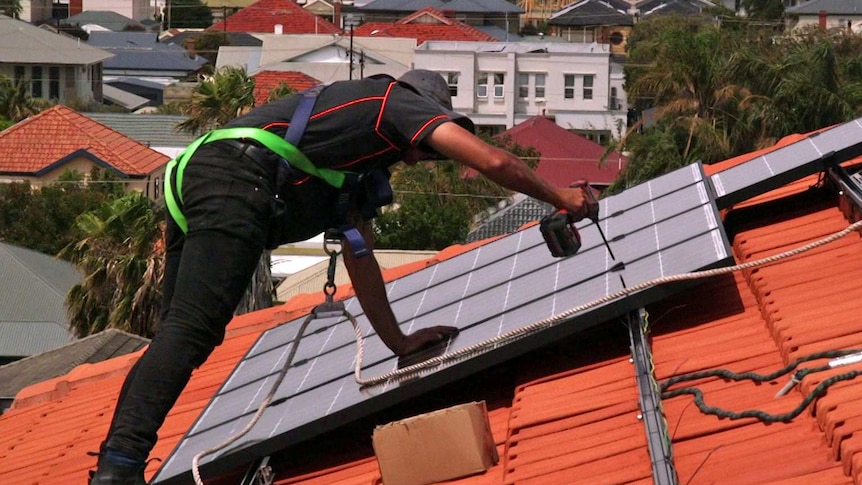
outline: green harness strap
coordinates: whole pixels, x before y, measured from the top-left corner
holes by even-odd
[[[291,166],[308,174],[319,178],[336,188],[341,188],[345,179],[345,174],[340,171],[317,167],[297,148],[278,135],[263,129],[247,127],[239,127],[214,130],[196,139],[181,153],[174,159],[169,162],[166,168],[164,189],[166,205],[171,216],[184,233],[188,231],[187,221],[180,208],[182,201],[182,185],[183,173],[188,161],[197,149],[202,145],[220,140],[237,139],[249,139],[258,142],[288,162]],[[171,175],[176,170],[176,195],[174,194],[171,182]]]

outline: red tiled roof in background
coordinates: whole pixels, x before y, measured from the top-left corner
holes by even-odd
[[[454,389],[490,396],[490,418],[501,461],[488,472],[450,482],[454,485],[569,485],[573,483],[652,484],[651,463],[638,403],[635,369],[628,359],[628,336],[620,325],[600,326],[491,370],[476,379],[452,384]],[[857,234],[768,267],[711,279],[648,308],[656,375],[661,380],[680,373],[717,368],[768,373],[810,352],[862,346],[862,328],[854,295],[862,275],[862,242]],[[687,396],[663,401],[680,483],[773,484],[846,484],[862,482],[862,441],[854,435],[862,426],[862,412],[857,403],[862,391],[862,379],[836,384],[816,404],[816,417],[807,412],[787,424],[766,425],[752,419],[722,420],[701,414]],[[81,368],[64,377],[26,389],[13,410],[0,417],[0,482],[37,484],[80,483],[93,462],[82,454],[99,446],[129,358]],[[847,219],[837,208],[835,197],[808,189],[816,179],[813,175],[760,199],[772,210],[749,205],[728,210],[732,221],[734,257],[740,262],[778,253],[846,227]],[[196,374],[168,418],[153,456],[166,457],[261,330],[304,313],[320,297],[316,295],[292,300],[288,305],[243,316],[232,321],[225,342]],[[380,474],[367,437],[348,433],[320,444],[308,443],[273,461],[278,485],[380,485]],[[758,409],[774,413],[792,410],[818,381],[836,372],[858,369],[858,365],[811,377],[780,400],[772,396],[786,380],[758,386],[709,378],[697,384],[704,390],[707,403],[735,410]],[[446,390],[404,405],[409,409],[429,400],[455,400]],[[210,485],[236,483],[234,476],[209,480]]]
[[[57,105],[16,124],[0,133],[0,172],[19,174],[32,174],[46,168],[79,150],[84,150],[127,175],[146,175],[169,162],[168,157],[65,106]]]
[[[231,32],[266,33],[274,33],[277,25],[282,25],[282,34],[329,34],[340,33],[342,30],[327,20],[312,13],[299,6],[292,0],[259,0],[222,21],[213,24],[208,30]]]
[[[255,81],[254,93],[255,105],[260,106],[266,103],[270,92],[279,86],[282,82],[297,92],[305,90],[321,83],[320,81],[303,73],[295,71],[260,71],[252,76]]]
[[[428,41],[466,41],[489,42],[496,41],[494,37],[460,21],[446,17],[443,13],[430,7],[426,7],[393,23],[375,22],[364,24],[354,29],[354,36],[365,37],[381,37],[416,38],[418,44]]]
[[[499,134],[494,138],[501,140],[508,138],[513,142],[523,147],[534,147],[540,154],[540,161],[535,171],[544,179],[559,187],[566,187],[579,179],[585,179],[595,185],[608,185],[614,181],[627,163],[626,157],[615,151],[610,152],[605,161],[601,161],[606,148],[577,134],[570,132],[546,117],[534,116]]]

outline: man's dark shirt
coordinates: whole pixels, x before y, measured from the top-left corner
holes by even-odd
[[[439,106],[388,76],[376,76],[361,80],[337,82],[325,88],[317,98],[313,112],[298,147],[316,166],[345,170],[363,174],[378,168],[385,168],[401,160],[403,150],[411,146],[421,146],[424,138],[440,124],[452,120]],[[301,176],[285,185],[280,195],[286,202],[287,217],[282,242],[289,242],[307,239],[330,227],[336,227],[343,221],[337,221],[334,210],[338,191],[321,180],[314,177]],[[252,127],[263,128],[283,136],[301,96],[292,96],[263,105],[228,123],[225,127]]]

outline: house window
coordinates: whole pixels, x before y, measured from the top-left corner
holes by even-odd
[[[546,75],[541,73],[535,75],[535,83],[534,90],[535,98],[539,98],[541,99],[545,98],[545,83]]]
[[[620,109],[617,92],[617,87],[610,87],[610,98],[609,109],[616,110]]]
[[[458,90],[459,72],[448,72],[447,75],[447,81],[449,92],[451,97],[456,97],[458,94]]]
[[[16,86],[26,77],[25,67],[17,64],[14,68],[13,80]]]
[[[564,99],[573,99],[575,90],[575,76],[567,73],[564,77]]]
[[[529,74],[523,73],[518,73],[518,98],[528,98],[529,94]]]
[[[42,88],[43,74],[41,66],[33,66],[31,69],[31,96],[35,98],[39,98],[43,97]]]
[[[488,73],[480,73],[477,78],[477,98],[488,98]]]
[[[503,91],[505,80],[505,73],[494,73],[494,98],[503,98]]]
[[[594,75],[585,75],[583,78],[583,100],[589,100],[593,99],[593,89]]]
[[[49,99],[59,100],[60,96],[60,68],[56,66],[49,67]]]
[[[156,201],[160,198],[161,194],[161,181],[159,177],[154,178],[154,192],[153,197]]]

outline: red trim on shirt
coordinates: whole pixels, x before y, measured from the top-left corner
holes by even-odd
[[[345,168],[365,160],[371,158],[378,156],[397,149],[396,147],[391,147],[382,150],[376,153],[364,156],[350,162],[340,165],[336,165],[332,167],[334,169]]]
[[[391,91],[396,82],[391,82],[387,88],[386,92],[383,98],[378,115],[377,121],[375,125],[375,131],[379,137],[389,144],[393,149],[398,149],[398,147],[380,131],[380,126],[382,122],[383,114]]]
[[[433,118],[421,126],[412,137],[410,141],[411,145],[415,145],[415,141],[418,136],[430,125],[440,119],[452,119],[447,115],[442,114]]]

